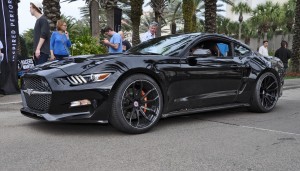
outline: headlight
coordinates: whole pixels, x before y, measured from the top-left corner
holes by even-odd
[[[93,82],[98,82],[106,80],[111,74],[112,73],[102,73],[100,74],[96,74],[82,75],[84,76],[80,75],[75,75],[67,77],[67,80],[73,85],[77,85]]]
[[[90,77],[90,81],[94,82],[103,81],[109,77],[110,75],[110,73],[104,73],[102,74],[91,74]]]

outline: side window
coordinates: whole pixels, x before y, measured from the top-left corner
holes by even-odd
[[[223,57],[231,57],[232,55],[230,45],[230,43],[222,41],[220,41],[215,39],[209,40],[211,39],[200,42],[196,45],[195,45],[190,49],[190,53],[191,55],[193,51],[197,49],[201,49],[210,51],[210,55],[207,56],[213,56],[222,58]]]
[[[251,51],[247,48],[238,44],[235,44],[234,47],[234,56],[243,56],[249,54]]]

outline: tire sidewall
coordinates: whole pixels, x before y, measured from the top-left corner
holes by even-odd
[[[156,82],[150,77],[146,75],[142,74],[138,74],[127,77],[123,80],[118,87],[115,92],[112,104],[112,110],[111,117],[110,121],[114,127],[115,127],[119,130],[128,133],[142,133],[146,132],[154,126],[159,120],[161,118],[163,105],[162,94],[160,88]],[[159,97],[159,105],[160,103],[158,115],[155,121],[151,124],[144,128],[136,128],[130,125],[127,121],[123,113],[122,108],[122,98],[126,89],[134,82],[139,80],[143,80],[147,81],[153,85],[156,89],[158,91]]]
[[[278,81],[276,77],[273,73],[269,72],[265,72],[267,73],[262,74],[259,78],[256,84],[254,92],[254,104],[252,105],[255,105],[259,112],[264,112],[264,113],[272,111],[275,107],[278,99],[278,91],[277,93],[276,102],[274,102],[273,106],[270,108],[266,108],[263,106],[262,105],[260,101],[261,100],[260,97],[260,89],[263,81],[266,77],[270,76],[274,78],[274,79],[277,83],[278,86]]]

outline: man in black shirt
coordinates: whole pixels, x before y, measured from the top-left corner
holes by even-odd
[[[50,27],[46,17],[43,15],[42,14],[42,5],[40,2],[34,1],[36,2],[30,2],[30,11],[31,15],[36,17],[37,18],[34,29],[34,59],[36,62],[36,64],[41,64],[47,62],[48,59],[50,55]]]
[[[286,41],[283,40],[281,43],[281,47],[277,50],[276,49],[275,56],[276,57],[280,58],[284,65],[285,71],[287,70],[288,66],[288,61],[291,57],[291,52],[288,48],[287,50],[287,45],[288,45]]]

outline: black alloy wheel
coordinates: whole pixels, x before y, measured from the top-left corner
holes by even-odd
[[[137,74],[129,77],[122,82],[116,92],[115,97],[114,95],[112,114],[110,118],[110,121],[112,125],[121,131],[128,133],[143,133],[147,131],[153,127],[161,117],[162,107],[162,94],[160,89],[156,82],[153,79],[146,75],[141,74]]]
[[[258,80],[256,84],[254,93],[251,106],[251,110],[257,112],[268,112],[274,109],[275,106],[279,97],[279,86],[278,81],[275,75],[274,74],[270,72],[265,72],[267,73],[262,74]]]

